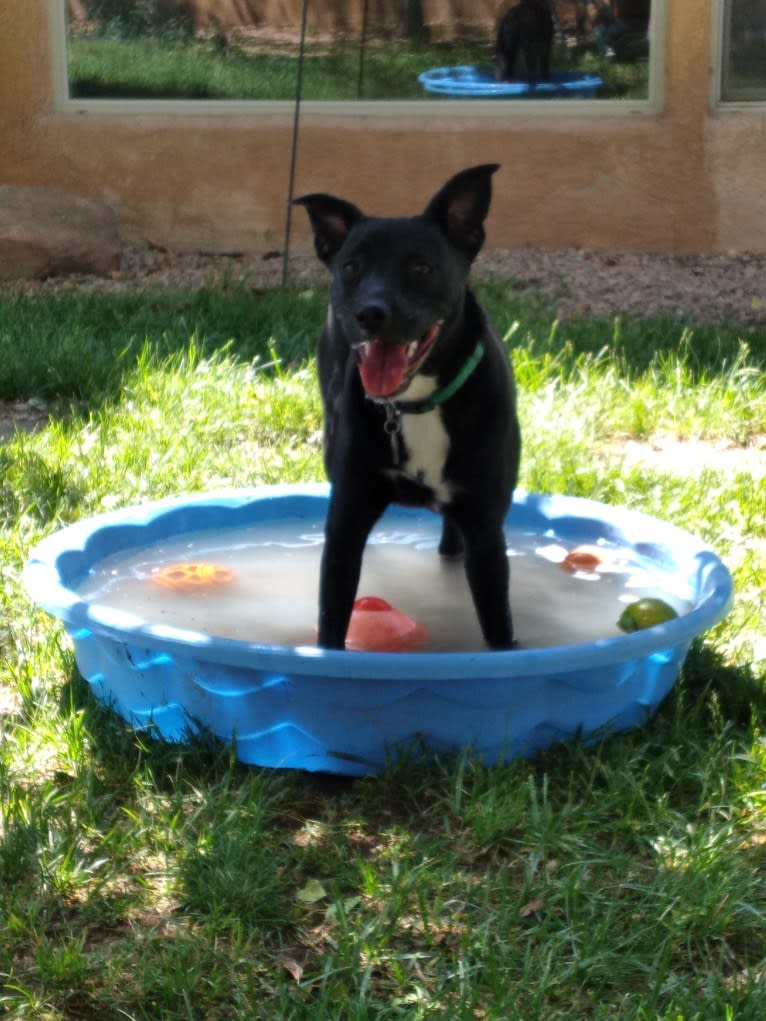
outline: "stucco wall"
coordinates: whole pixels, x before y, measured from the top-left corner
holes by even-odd
[[[348,197],[370,212],[408,212],[420,206],[450,173],[483,160],[501,162],[488,234],[491,246],[580,245],[664,251],[766,250],[766,112],[762,106],[740,111],[711,109],[712,0],[671,0],[667,19],[665,103],[662,113],[560,116],[520,114],[464,118],[441,112],[435,103],[428,119],[406,114],[359,117],[305,111],[301,126],[296,191],[328,190]],[[219,115],[63,113],[54,105],[47,5],[41,0],[4,0],[0,8],[0,184],[46,184],[105,199],[115,206],[125,238],[213,250],[275,248],[283,241],[292,123],[292,113]],[[303,217],[296,217],[294,246],[309,244]]]

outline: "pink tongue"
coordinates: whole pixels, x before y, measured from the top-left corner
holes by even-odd
[[[405,345],[387,344],[381,341],[372,341],[369,346],[367,353],[359,365],[360,375],[365,391],[373,397],[385,397],[393,394],[402,386],[409,364]]]

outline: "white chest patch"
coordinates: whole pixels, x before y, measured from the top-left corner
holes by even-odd
[[[439,503],[448,503],[451,498],[451,488],[444,478],[444,469],[449,449],[449,439],[443,424],[440,409],[436,409],[419,415],[406,414],[401,417],[401,432],[407,454],[402,470],[410,477],[433,490]]]
[[[405,456],[398,472],[433,490],[438,504],[449,503],[452,497],[452,486],[444,479],[444,469],[449,451],[449,438],[443,423],[441,408],[437,407],[432,410],[417,414],[405,413],[399,418],[400,434],[403,442]],[[435,381],[424,376],[416,376],[405,393],[400,395],[401,400],[422,400],[435,389]]]

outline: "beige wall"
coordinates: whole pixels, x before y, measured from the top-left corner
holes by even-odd
[[[766,250],[766,108],[714,109],[711,103],[712,0],[671,0],[667,19],[665,105],[660,114],[608,113],[556,116],[546,113],[459,117],[431,105],[428,118],[398,113],[366,116],[305,112],[301,128],[295,193],[325,189],[349,198],[372,213],[409,212],[420,207],[449,173],[483,160],[501,162],[488,236],[491,246],[580,245],[667,251]],[[291,110],[265,115],[252,113],[191,115],[62,112],[54,103],[48,9],[44,0],[4,0],[0,7],[0,184],[46,184],[105,199],[116,209],[125,238],[209,250],[275,248],[283,241],[292,123]],[[309,244],[303,217],[296,216],[294,246]]]

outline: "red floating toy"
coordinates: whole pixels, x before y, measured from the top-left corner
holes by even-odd
[[[352,614],[346,638],[346,648],[355,651],[393,652],[413,651],[421,648],[427,643],[429,636],[427,629],[379,597],[367,596],[359,598],[354,602]]]
[[[189,593],[212,589],[231,583],[235,577],[235,572],[224,566],[206,562],[167,564],[151,575],[151,580],[158,586],[181,593]]]
[[[584,544],[571,549],[559,564],[560,568],[570,573],[582,571],[591,573],[608,564],[613,562],[614,558],[606,549],[592,545]]]

